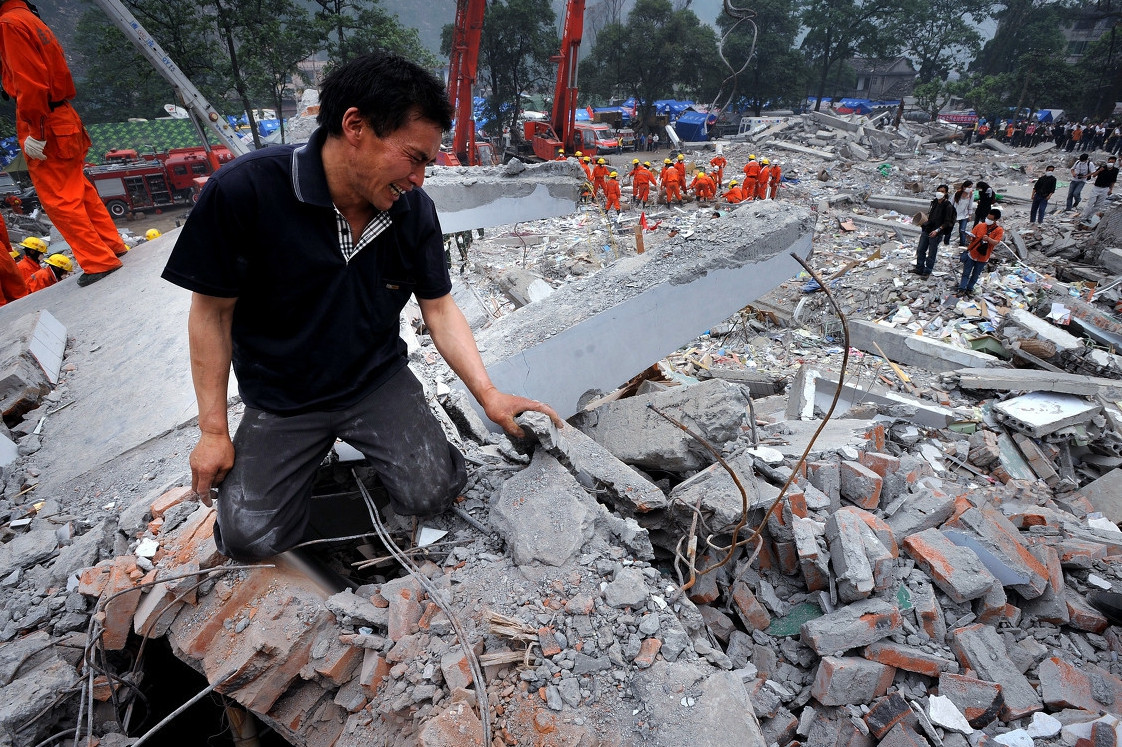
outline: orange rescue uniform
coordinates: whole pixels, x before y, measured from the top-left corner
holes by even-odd
[[[736,204],[744,201],[744,194],[742,188],[738,185],[728,189],[723,195],[724,199],[731,204]]]
[[[605,180],[610,171],[607,165],[597,164],[593,169],[592,173],[593,177],[594,196],[599,195],[600,191],[605,190]]]
[[[615,209],[619,212],[621,209],[620,203],[621,189],[618,179],[613,179],[609,178],[605,183],[604,187],[606,199],[606,210]]]
[[[56,284],[58,280],[51,266],[47,266],[42,268],[33,275],[28,285],[29,294],[35,292]]]
[[[580,165],[585,174],[588,181],[592,181],[593,177],[592,174],[592,170],[589,164],[582,161]]]
[[[716,180],[716,185],[719,187],[723,182],[723,172],[726,165],[727,167],[727,159],[722,155],[719,154],[710,160],[710,165],[717,169]]]
[[[6,225],[1,215],[0,218],[0,250],[4,254],[0,259],[0,306],[24,296],[28,293],[25,280],[15,260],[11,256],[12,248]]]
[[[682,178],[678,169],[674,165],[670,165],[663,170],[662,175],[662,186],[666,193],[667,205],[673,200],[682,203],[682,198],[681,189],[683,185]]]
[[[28,255],[25,255],[16,263],[25,282],[29,283],[35,272],[42,268],[39,262]]]
[[[684,160],[677,160],[672,164],[679,174],[680,180],[680,184],[684,186],[686,183],[686,165]]]
[[[770,171],[770,166],[761,166],[757,179],[757,185],[755,195],[755,200],[762,200],[766,199],[769,185]]]
[[[28,136],[45,142],[45,161],[27,157],[28,171],[44,209],[69,245],[83,270],[89,273],[105,272],[121,266],[118,255],[128,251],[96,190],[85,177],[83,167],[90,139],[78,115],[68,103],[77,93],[61,47],[51,30],[29,10],[24,0],[4,0],[0,8],[0,57],[3,89],[15,98],[17,139],[22,146]]]
[[[637,202],[646,203],[649,199],[650,191],[650,187],[657,182],[656,178],[652,172],[645,168],[642,168],[637,171],[634,182],[635,190],[635,198]]]
[[[712,179],[706,173],[700,172],[694,178],[689,186],[696,196],[699,201],[702,200],[712,199],[715,189]]]
[[[745,200],[750,201],[754,199],[757,185],[757,181],[760,171],[760,164],[754,160],[750,160],[743,168],[745,176],[744,183],[741,185],[745,196]]]
[[[769,199],[774,200],[775,201],[781,178],[781,168],[779,164],[772,164],[770,168],[770,188]]]

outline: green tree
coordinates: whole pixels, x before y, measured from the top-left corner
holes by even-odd
[[[737,19],[723,12],[717,18],[718,27],[724,38],[723,54],[735,71],[747,61],[748,65],[737,78],[736,91],[740,96],[730,93],[733,100],[743,100],[758,116],[764,107],[775,108],[795,107],[801,103],[805,89],[806,77],[806,62],[792,45],[799,30],[796,0],[758,0],[753,4],[754,18],[736,24]]]
[[[931,116],[932,120],[937,119],[939,113],[953,98],[962,98],[968,89],[968,84],[964,81],[952,81],[932,80],[924,83],[918,83],[915,87],[913,93],[919,106]]]
[[[903,50],[915,63],[920,84],[944,79],[952,70],[963,67],[977,55],[981,48],[982,36],[977,29],[978,24],[988,16],[992,9],[992,0],[914,0],[908,12],[902,14],[897,24],[900,37],[905,40]]]
[[[1080,109],[1097,118],[1109,117],[1116,101],[1122,101],[1122,23],[1116,22],[1107,34],[1089,46],[1079,65],[1083,84],[1079,105]]]
[[[802,49],[813,69],[816,80],[815,94],[817,98],[815,109],[819,110],[832,72],[841,63],[852,58],[859,50],[865,57],[877,57],[895,54],[903,45],[898,29],[899,20],[910,10],[902,0],[809,0],[802,9],[801,20],[807,31],[802,43]]]
[[[637,0],[624,24],[608,24],[601,30],[589,55],[580,65],[580,77],[585,95],[607,99],[634,97],[640,102],[640,122],[649,122],[653,102],[661,98],[674,97],[704,99],[715,95],[723,75],[718,63],[716,34],[711,28],[702,24],[689,8],[675,9],[669,0]]]
[[[975,75],[962,83],[963,89],[962,97],[966,104],[980,116],[984,116],[993,122],[1007,115],[1007,100],[1011,95],[1015,82],[1011,73],[1003,73],[994,75]]]
[[[378,49],[399,54],[423,66],[431,68],[438,66],[439,62],[433,54],[423,47],[416,29],[403,27],[392,14],[381,8],[377,0],[314,0],[320,8],[319,15],[330,27],[326,51],[330,62],[329,67],[343,63],[359,55]]]
[[[272,104],[279,120],[281,142],[285,142],[284,119],[282,111],[284,94],[299,63],[321,48],[325,41],[328,28],[322,20],[310,15],[291,0],[243,0],[238,10],[252,12],[258,21],[247,26],[243,44],[254,51],[246,60],[246,73],[250,89]]]

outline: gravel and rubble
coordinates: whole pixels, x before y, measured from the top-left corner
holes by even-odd
[[[484,429],[421,328],[412,329],[411,363],[472,470],[457,511],[423,522],[446,535],[410,553],[456,617],[483,669],[495,744],[918,745],[1102,745],[1122,743],[1122,605],[1122,418],[1119,361],[1109,341],[1118,332],[1110,252],[1122,246],[1118,206],[1088,231],[1062,214],[1027,230],[1019,192],[1055,153],[1016,153],[940,141],[941,128],[912,125],[890,132],[868,122],[807,116],[767,135],[832,156],[785,150],[782,197],[816,209],[813,263],[850,320],[876,323],[842,373],[842,323],[808,276],[795,277],[642,373],[618,392],[594,398],[564,428],[524,415],[527,442],[515,444]],[[76,722],[83,651],[104,651],[132,665],[142,636],[166,640],[179,657],[294,745],[479,745],[479,694],[453,623],[417,581],[389,563],[376,564],[349,590],[330,589],[285,564],[225,570],[212,538],[214,513],[192,500],[186,464],[190,431],[168,433],[50,495],[36,495],[36,423],[68,401],[67,380],[82,369],[82,349],[69,351],[61,380],[10,432],[21,453],[4,469],[0,558],[0,745],[33,745]],[[476,328],[517,310],[501,278],[518,270],[555,289],[633,252],[638,214],[607,217],[590,205],[572,216],[487,231],[454,266]],[[934,184],[982,176],[1005,195],[1006,220],[1024,243],[1002,254],[972,300],[953,298],[957,251],[949,246],[930,279],[909,277],[911,217],[868,206],[868,195],[927,193]],[[103,744],[128,744],[112,714],[131,692],[128,667],[94,678],[95,722]],[[722,211],[656,208],[643,219],[645,251],[656,251]],[[953,355],[909,344],[916,337],[993,360],[947,368],[916,362]],[[804,462],[800,458],[840,382],[844,396]],[[707,447],[655,413],[653,407],[686,423],[732,468],[736,480]],[[732,167],[771,141],[723,146]],[[411,541],[409,521],[389,516],[395,538]],[[532,305],[558,303],[553,294],[535,295]],[[906,333],[903,344],[875,326]],[[372,541],[364,562],[383,553]]]

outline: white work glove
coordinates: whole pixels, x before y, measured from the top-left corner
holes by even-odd
[[[37,160],[46,160],[45,148],[48,143],[44,140],[39,140],[29,136],[24,139],[22,149],[27,157]]]

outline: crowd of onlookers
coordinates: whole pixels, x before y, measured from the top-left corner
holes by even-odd
[[[973,125],[966,128],[965,140],[967,144],[989,138],[998,140],[1012,147],[1030,148],[1045,142],[1055,142],[1057,148],[1071,152],[1089,152],[1102,149],[1115,154],[1122,152],[1122,123],[1116,121],[1095,123],[1085,122],[1061,122],[1043,123],[1032,120],[1001,120],[992,123],[983,117]]]

